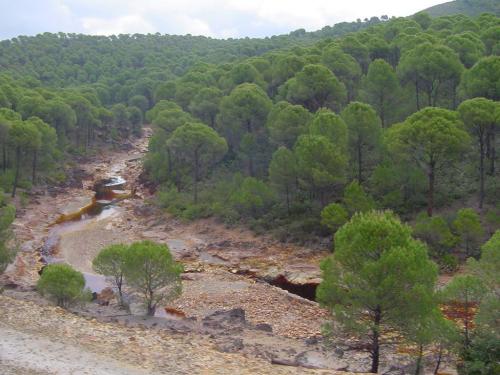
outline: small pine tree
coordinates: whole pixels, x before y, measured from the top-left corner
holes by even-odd
[[[124,280],[124,272],[125,258],[127,249],[126,245],[119,244],[109,246],[101,250],[97,256],[93,259],[92,265],[93,269],[100,274],[111,277],[118,293],[120,306],[124,304],[122,291]]]
[[[421,312],[432,307],[433,290],[437,276],[437,266],[428,258],[426,246],[411,237],[411,228],[405,225],[391,212],[369,211],[371,212],[355,214],[351,220],[336,232],[334,241],[335,253],[323,261],[321,265],[323,280],[317,291],[317,299],[324,306],[330,310],[341,327],[347,331],[369,339],[368,345],[372,359],[371,372],[376,373],[379,367],[380,345],[385,332],[396,330],[403,330],[410,321],[426,315]]]
[[[125,279],[128,285],[142,298],[147,309],[147,314],[153,316],[158,305],[167,302],[181,294],[182,286],[180,275],[183,269],[181,265],[174,260],[167,246],[149,241],[135,242],[127,249],[125,257],[124,270]]]

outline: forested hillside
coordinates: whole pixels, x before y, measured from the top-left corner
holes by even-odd
[[[187,219],[215,215],[230,223],[245,222],[258,231],[276,231],[279,237],[298,240],[329,234],[360,209],[389,208],[410,219],[425,209],[430,217],[436,209],[483,206],[483,220],[496,221],[495,198],[499,192],[496,153],[498,112],[499,18],[486,14],[474,19],[461,15],[432,19],[422,12],[412,18],[374,19],[334,26],[311,34],[299,29],[287,36],[258,39],[224,40],[188,36],[132,35],[105,37],[58,34],[45,34],[1,42],[0,64],[3,74],[0,95],[2,135],[2,164],[1,187],[14,195],[16,186],[28,187],[42,179],[53,183],[64,179],[60,161],[66,152],[83,152],[97,140],[111,142],[139,133],[142,122],[152,123],[155,130],[146,164],[149,178],[161,185],[158,196],[162,205]],[[481,109],[491,117],[479,125],[473,114]],[[455,213],[446,211],[445,217],[432,218],[450,225]],[[367,27],[338,39],[328,37]],[[419,216],[423,229],[429,219]],[[438,125],[440,138],[433,135]]]
[[[475,17],[480,15],[483,13],[491,13],[496,15],[500,15],[500,3],[495,0],[456,0],[436,5],[423,11],[434,17],[448,16],[452,15],[461,14],[468,16]]]
[[[381,341],[396,337],[417,358],[413,373],[420,374],[426,349],[438,350],[436,374],[445,352],[459,358],[464,374],[490,374],[498,370],[498,330],[494,331],[498,308],[498,260],[500,216],[500,174],[498,165],[500,117],[500,18],[494,14],[476,15],[477,3],[494,6],[498,3],[462,1],[431,9],[431,14],[474,9],[474,18],[461,14],[434,18],[422,12],[407,18],[374,17],[310,32],[300,29],[289,34],[262,39],[214,39],[194,36],[144,35],[92,36],[58,33],[0,41],[0,272],[12,261],[14,254],[9,227],[15,218],[15,207],[25,207],[36,186],[49,189],[64,184],[77,162],[110,149],[121,158],[115,171],[131,172],[131,192],[113,190],[115,176],[101,180],[90,203],[111,206],[124,197],[131,200],[102,231],[75,238],[71,246],[74,264],[49,264],[38,279],[37,290],[63,307],[90,299],[82,269],[92,262],[92,271],[114,279],[121,310],[129,288],[144,299],[148,316],[181,294],[182,283],[213,281],[212,277],[231,277],[231,283],[213,283],[226,300],[244,292],[254,296],[254,289],[228,287],[236,278],[252,276],[251,286],[263,268],[268,275],[280,265],[282,274],[260,279],[292,291],[306,290],[335,322],[324,331],[341,327],[360,338],[359,346],[369,350],[373,373],[378,373]],[[186,241],[196,245],[192,253],[171,253],[166,243],[173,233],[158,206],[184,221],[211,217],[214,228],[238,225],[283,241],[305,244],[300,251],[291,246],[279,254],[253,242],[212,239],[205,246],[239,254],[252,267],[238,268],[226,258],[201,251],[193,237]],[[35,260],[28,264],[20,260],[15,267],[35,269],[42,254],[52,258],[55,247],[47,223],[40,227],[45,243],[35,247],[33,233],[24,236],[23,254]],[[318,271],[312,283],[309,276],[296,285],[286,279],[285,266],[295,270],[306,257],[305,272]],[[438,269],[445,273],[464,272],[438,292]],[[181,278],[183,261],[196,260],[196,277]],[[25,223],[41,222],[52,204],[45,202],[37,216],[24,216]],[[445,308],[454,309],[464,328],[453,325],[442,315]],[[204,272],[202,255],[216,260],[217,272]],[[327,247],[334,250],[318,267],[317,253]],[[90,244],[94,240],[100,255],[89,259]],[[190,307],[209,302],[204,287],[202,295]],[[286,295],[287,307],[306,305]],[[99,186],[113,198],[100,201]],[[272,327],[266,323],[259,327],[271,337]],[[139,233],[134,233],[135,217],[141,217]],[[104,161],[104,156],[90,164],[97,170]],[[251,258],[254,249],[270,259]],[[116,241],[132,242],[133,234],[142,241],[117,245]],[[163,243],[143,241],[147,234]],[[271,300],[267,292],[255,304]],[[142,164],[149,132],[153,132]],[[156,232],[151,229],[157,222],[163,226]],[[282,360],[273,363],[302,366]],[[275,259],[288,257],[282,266]],[[23,224],[13,226],[22,234]],[[85,189],[80,180],[78,195]],[[82,208],[74,216],[84,217]],[[105,242],[112,232],[117,237]]]
[[[151,179],[160,184],[159,201],[170,210],[188,219],[215,215],[230,223],[243,221],[259,232],[275,231],[281,239],[302,239],[333,232],[355,213],[373,208],[389,208],[415,222],[418,236],[437,242],[431,245],[444,262],[454,262],[447,251],[458,246],[459,236],[453,225],[458,209],[481,207],[483,226],[490,228],[498,225],[499,182],[496,158],[499,106],[499,19],[491,14],[472,19],[462,15],[432,19],[424,13],[409,19],[393,19],[337,40],[326,38],[312,45],[271,53],[226,65],[197,65],[180,78],[161,84],[162,95],[145,116],[155,129],[146,166]]]
[[[44,85],[59,87],[86,84],[91,85],[101,93],[106,90],[114,93],[100,96],[103,105],[127,100],[131,93],[148,94],[152,100],[154,87],[159,81],[172,79],[185,73],[192,66],[199,63],[221,64],[260,55],[271,50],[291,48],[295,46],[306,45],[321,38],[340,36],[381,22],[380,18],[374,17],[368,20],[326,26],[318,31],[310,32],[300,29],[289,34],[260,39],[245,38],[239,39],[215,39],[208,37],[187,35],[183,36],[154,34],[124,34],[108,36],[96,36],[60,33],[56,34],[44,33],[33,37],[21,36],[0,42],[0,70],[5,71],[20,79],[32,78]]]

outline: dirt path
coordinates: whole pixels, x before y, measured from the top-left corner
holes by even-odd
[[[59,340],[55,341],[47,338],[25,333],[7,326],[0,325],[0,366],[5,366],[11,373],[27,374],[50,373],[61,374],[65,373],[76,374],[131,375],[144,375],[148,372],[131,365],[111,359],[95,353],[91,353],[77,344],[67,344]]]
[[[108,374],[112,375],[173,374],[334,374],[338,372],[271,365],[266,361],[235,354],[222,353],[213,349],[210,341],[202,337],[185,334],[174,335],[161,331],[150,332],[146,329],[126,327],[120,325],[100,323],[93,319],[85,319],[52,306],[41,306],[28,301],[22,301],[4,296],[0,296],[0,373],[27,374]]]

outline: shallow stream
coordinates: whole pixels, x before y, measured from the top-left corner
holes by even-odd
[[[67,206],[62,213],[52,226],[43,246],[41,251],[42,261],[46,264],[56,263],[66,261],[60,255],[60,244],[61,236],[67,234],[79,231],[90,225],[119,214],[121,210],[115,204],[121,200],[130,197],[132,194],[124,189],[126,182],[122,177],[118,176],[102,180],[94,184],[94,194],[92,198],[87,200],[83,199],[75,204]],[[105,288],[110,286],[104,276],[84,272],[86,283],[86,287],[95,293],[99,293]]]

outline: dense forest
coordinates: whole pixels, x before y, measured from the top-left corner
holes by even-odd
[[[448,251],[460,245],[460,234],[454,223],[463,213],[460,209],[481,208],[481,221],[488,232],[498,225],[498,208],[499,183],[496,158],[499,105],[499,19],[491,14],[472,19],[461,15],[432,19],[424,13],[410,18],[392,19],[337,39],[325,38],[309,46],[299,46],[283,51],[274,51],[231,64],[198,64],[180,78],[161,84],[155,106],[144,115],[155,129],[146,166],[151,179],[160,184],[159,201],[172,212],[189,219],[214,215],[229,223],[245,222],[258,232],[273,232],[284,240],[302,240],[334,232],[356,212],[376,208],[389,208],[414,223],[419,236],[428,240],[447,268],[457,266]],[[479,243],[488,234],[481,232]]]
[[[481,15],[483,13],[491,13],[496,15],[500,15],[500,4],[495,0],[454,0],[425,9],[424,11],[433,17],[438,17],[450,15],[461,14],[474,17]]]
[[[414,249],[415,263],[424,258],[421,242],[411,238],[410,229],[394,216],[393,212],[410,225],[413,236],[427,244],[430,256],[443,271],[454,271],[469,258],[480,258],[482,247],[488,257],[498,248],[500,177],[498,162],[500,117],[500,18],[493,14],[443,16],[435,19],[425,12],[406,18],[375,17],[325,28],[314,33],[299,29],[290,34],[262,39],[236,39],[220,40],[195,36],[127,35],[104,37],[58,33],[0,41],[0,190],[22,201],[33,186],[63,184],[72,158],[141,134],[143,125],[151,125],[153,132],[144,166],[144,177],[156,192],[156,204],[185,220],[213,217],[229,225],[246,225],[259,234],[271,234],[281,240],[321,245],[335,236],[331,244],[350,268],[348,239],[371,229],[372,222],[398,232],[394,245]],[[15,212],[0,193],[0,245],[5,244]],[[329,301],[330,290],[343,287],[327,279],[318,292],[319,301]],[[457,300],[464,287],[459,280],[448,289],[450,300]],[[437,272],[427,259],[420,264],[433,281]],[[486,256],[468,265],[477,271],[488,263]],[[413,330],[421,349],[428,336]],[[478,345],[493,346],[491,336],[485,335]],[[0,247],[1,265],[12,255]],[[339,265],[326,261],[322,267],[329,272]],[[430,283],[420,283],[425,290],[434,288]],[[344,306],[356,307],[348,297]],[[412,276],[411,264],[403,270]],[[374,214],[374,209],[393,211]]]
[[[150,179],[159,185],[158,203],[186,219],[216,216],[228,223],[245,222],[258,232],[272,231],[283,240],[309,240],[332,233],[357,211],[388,207],[412,222],[423,238],[433,238],[432,246],[440,255],[457,246],[459,234],[453,226],[458,210],[479,206],[483,226],[490,230],[498,224],[499,183],[496,158],[499,106],[498,78],[500,62],[500,19],[488,13],[472,19],[462,15],[431,18],[423,12],[409,18],[380,18],[336,25],[311,34],[301,30],[273,38],[221,40],[193,36],[129,35],[98,37],[70,34],[42,34],[35,37],[21,37],[0,42],[1,85],[0,90],[2,149],[0,187],[14,195],[17,187],[27,188],[39,182],[59,183],[65,179],[62,162],[66,153],[83,153],[95,143],[112,142],[140,132],[142,123],[151,123],[155,129],[145,166]],[[446,256],[446,263],[455,263]]]

